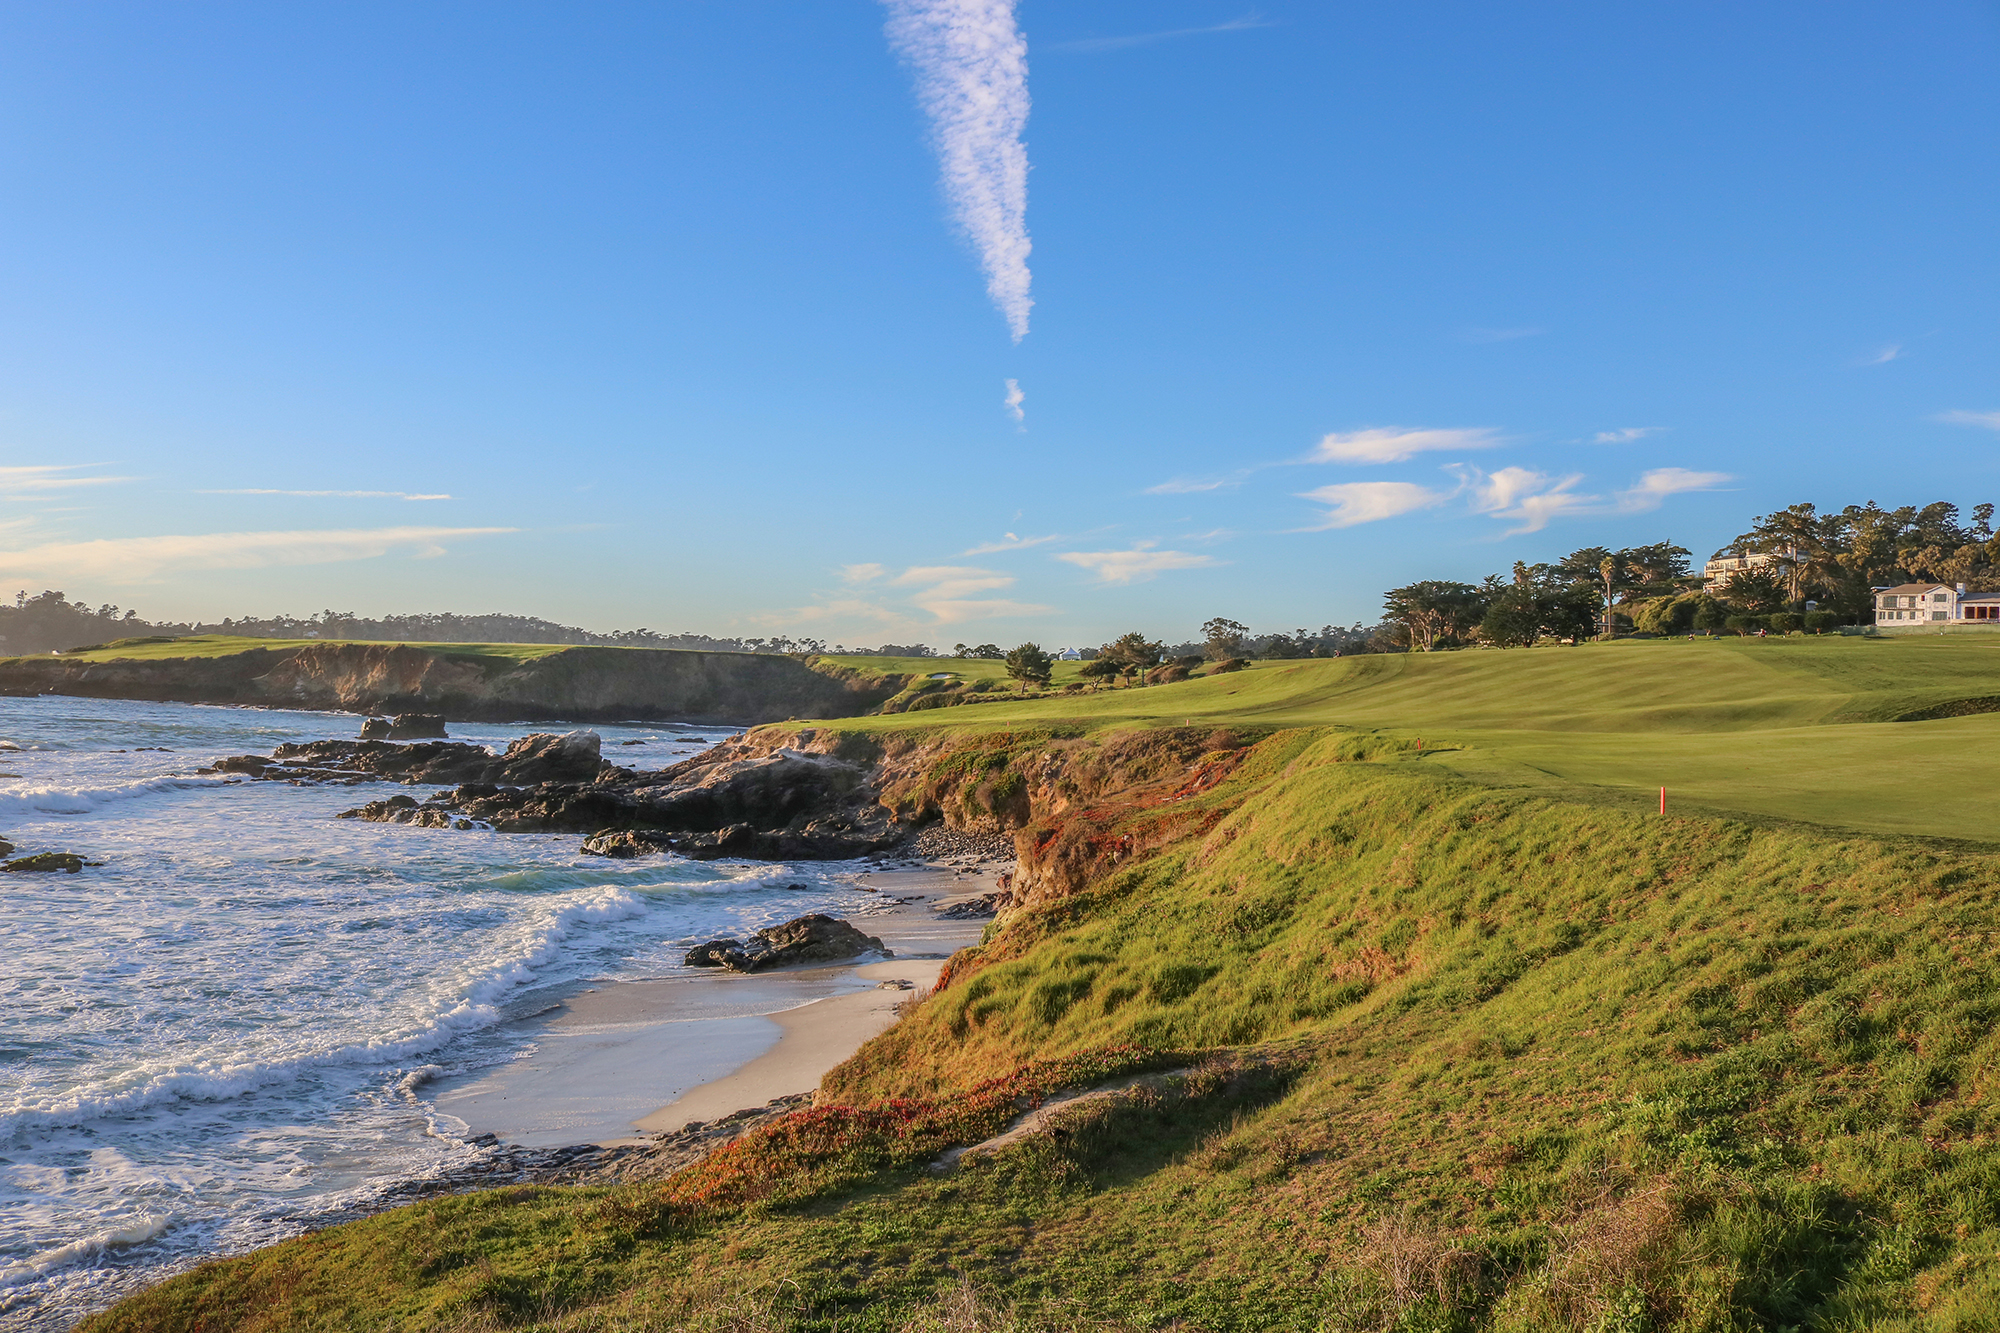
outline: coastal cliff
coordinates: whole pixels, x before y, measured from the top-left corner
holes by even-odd
[[[115,646],[85,655],[0,659],[0,694],[40,694],[377,713],[426,712],[456,721],[653,720],[748,725],[794,717],[851,717],[874,709],[904,685],[902,679],[820,671],[801,659],[782,655],[569,646],[531,655],[476,646],[325,642],[239,650],[209,655],[173,655],[174,644],[154,644],[123,657]]]

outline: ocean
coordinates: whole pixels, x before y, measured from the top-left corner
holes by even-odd
[[[853,915],[872,900],[843,880],[855,866],[692,863],[672,857],[620,862],[579,854],[580,836],[439,830],[334,819],[339,812],[398,789],[383,784],[313,787],[196,774],[218,756],[267,752],[280,742],[356,735],[356,716],[48,697],[1,700],[0,763],[0,833],[23,854],[69,850],[101,864],[77,873],[0,875],[0,1330],[60,1330],[130,1291],[208,1257],[270,1244],[379,1197],[390,1185],[469,1165],[493,1150],[465,1143],[466,1127],[425,1100],[433,1082],[529,1055],[533,1029],[521,1021],[588,985],[686,974],[678,959],[690,944],[816,911]],[[593,724],[614,763],[662,768],[729,733],[717,728]],[[494,746],[552,726],[452,724],[452,738]]]

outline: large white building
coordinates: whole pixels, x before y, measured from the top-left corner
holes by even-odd
[[[1704,566],[1704,590],[1712,595],[1719,594],[1725,590],[1733,577],[1748,570],[1773,565],[1785,566],[1790,563],[1786,557],[1776,554],[1758,552],[1740,556],[1723,556],[1707,561]]]
[[[1992,623],[2000,626],[2000,593],[1969,593],[1965,584],[1913,583],[1873,589],[1874,619],[1878,626],[1909,626],[1915,623]]]

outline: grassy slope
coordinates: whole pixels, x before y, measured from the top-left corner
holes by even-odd
[[[1883,792],[1915,824],[1937,792],[1933,755],[1996,721],[1836,722],[1988,693],[1984,644],[1681,644],[1290,665],[1153,690],[839,723],[872,729],[1205,722],[1277,726],[1222,785],[1123,820],[1174,819],[1186,835],[1067,901],[1011,920],[982,947],[981,962],[828,1079],[828,1093],[857,1106],[900,1095],[939,1103],[851,1121],[830,1138],[759,1141],[690,1181],[598,1191],[504,1190],[409,1208],[197,1271],[90,1323],[89,1330],[860,1328],[935,1327],[941,1294],[970,1279],[1042,1326],[1401,1329],[2000,1328],[2000,858],[1986,851],[1570,799],[1585,780],[1632,781],[1639,761],[1699,774],[1714,755],[1823,757],[1836,742],[1928,789]],[[1185,1081],[1074,1113],[1066,1128],[940,1178],[922,1163],[970,1122],[960,1089],[1024,1062],[1126,1045],[1233,1052]],[[1854,778],[1832,773],[1759,798],[1777,813],[1811,820]],[[1527,753],[1556,756],[1568,769],[1512,785]],[[1991,779],[1970,757],[1947,783]]]
[[[1528,651],[1379,656],[1323,661],[1258,663],[1245,672],[1171,685],[841,723],[876,731],[947,728],[973,730],[1057,724],[1082,728],[1165,725],[1339,726],[1387,730],[1458,750],[1448,762],[1479,781],[1639,808],[1654,803],[1663,784],[1674,809],[1786,819],[1875,832],[1998,840],[1988,793],[2000,787],[2000,714],[1896,724],[1888,718],[1950,700],[2000,695],[2000,639],[1661,640]]]

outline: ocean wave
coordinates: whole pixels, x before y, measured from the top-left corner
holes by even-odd
[[[107,1249],[139,1244],[158,1235],[172,1225],[173,1216],[165,1214],[147,1214],[121,1227],[112,1228],[36,1254],[25,1260],[0,1269],[0,1290],[42,1277],[56,1270],[93,1257]]]
[[[84,814],[127,800],[184,789],[229,784],[235,780],[217,776],[178,775],[147,778],[106,786],[28,786],[0,789],[0,817],[29,818],[39,814]]]
[[[59,1096],[0,1107],[0,1143],[28,1130],[79,1125],[108,1116],[129,1114],[167,1101],[226,1101],[263,1087],[289,1082],[313,1070],[337,1066],[392,1064],[435,1049],[465,1033],[491,1026],[504,1018],[499,1005],[507,993],[536,978],[538,968],[560,957],[564,943],[577,929],[641,917],[649,910],[645,899],[617,888],[607,888],[538,916],[504,947],[498,958],[470,972],[456,1002],[428,1021],[401,1033],[273,1058],[223,1059],[194,1063],[145,1075],[143,1081],[82,1086]]]

